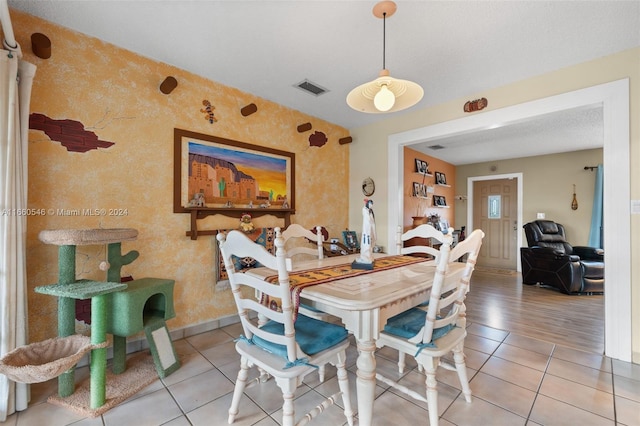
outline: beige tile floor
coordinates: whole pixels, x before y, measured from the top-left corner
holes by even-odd
[[[487,327],[471,323],[468,328],[466,352],[473,402],[469,405],[462,397],[455,373],[445,370],[439,371],[439,398],[440,424],[444,426],[455,425],[640,425],[640,366]],[[46,398],[56,391],[57,380],[32,386],[32,401],[29,408],[8,418],[5,424],[10,426],[103,425],[227,425],[227,414],[239,361],[232,340],[240,334],[239,323],[176,341],[176,347],[183,367],[163,380],[159,380],[122,404],[97,418],[84,418],[66,409],[46,403]],[[374,410],[374,425],[428,425],[427,404],[412,400],[378,382]],[[281,395],[273,380],[247,389],[235,425],[279,425],[281,416]],[[298,413],[309,410],[338,389],[335,369],[328,368],[325,383],[319,383],[316,375],[307,376],[303,385],[297,390],[295,403]],[[400,379],[400,383],[424,392],[424,377],[409,360],[405,374],[400,377],[397,371],[397,352],[383,349],[377,352],[377,368],[386,376]],[[318,425],[344,425],[345,421],[340,407],[332,406],[312,423]],[[355,366],[357,351],[353,343],[348,354],[349,377],[354,409],[357,405]]]

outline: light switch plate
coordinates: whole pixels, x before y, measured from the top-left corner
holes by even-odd
[[[545,219],[545,213],[537,213],[537,214],[536,218],[539,219]]]

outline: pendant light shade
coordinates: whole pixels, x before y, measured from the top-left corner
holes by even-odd
[[[348,105],[355,110],[367,113],[385,113],[398,111],[406,109],[416,104],[422,99],[424,92],[421,86],[411,81],[393,78],[385,67],[386,19],[396,11],[396,4],[392,1],[382,1],[375,5],[373,11],[375,16],[383,19],[383,67],[377,79],[363,84],[351,90],[346,99]]]

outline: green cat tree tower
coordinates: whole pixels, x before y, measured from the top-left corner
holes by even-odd
[[[122,256],[120,242],[135,240],[138,233],[136,229],[120,228],[116,229],[58,230],[44,230],[38,236],[43,243],[59,246],[58,258],[59,278],[56,284],[36,287],[35,292],[58,297],[58,336],[62,339],[75,336],[75,299],[91,299],[90,405],[93,410],[105,404],[106,388],[107,334],[113,334],[113,373],[118,374],[124,372],[126,367],[126,338],[144,330],[148,339],[158,374],[163,378],[180,367],[164,321],[176,316],[173,305],[173,292],[174,280],[155,278],[147,278],[121,283],[121,268],[137,259],[139,253],[134,250]],[[107,245],[107,261],[101,264],[101,269],[108,271],[106,281],[76,280],[76,245]],[[61,398],[73,394],[75,387],[75,360],[69,368],[58,376],[58,393]]]

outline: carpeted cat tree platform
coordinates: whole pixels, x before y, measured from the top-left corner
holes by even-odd
[[[42,382],[58,376],[58,395],[49,398],[49,402],[65,406],[85,415],[98,416],[157,379],[150,366],[154,366],[158,376],[164,377],[180,367],[165,321],[175,316],[173,301],[174,279],[146,278],[120,283],[121,267],[135,261],[139,254],[136,250],[122,255],[120,242],[136,240],[138,232],[134,229],[117,229],[53,230],[42,231],[39,236],[42,242],[59,246],[59,278],[57,283],[35,288],[36,292],[58,297],[58,337],[17,348],[0,359],[0,372],[15,381],[30,383]],[[76,246],[107,244],[107,259],[99,268],[107,271],[107,281],[75,280]],[[153,358],[153,363],[132,357],[129,362],[141,361],[134,371],[127,371],[126,338],[145,330]],[[77,299],[91,299],[91,338],[75,334],[75,303]],[[90,350],[90,383],[75,388],[75,365]],[[107,334],[112,334],[114,344],[112,374],[108,375],[106,369],[107,347]],[[124,382],[124,386],[107,382],[108,377],[112,382]]]

